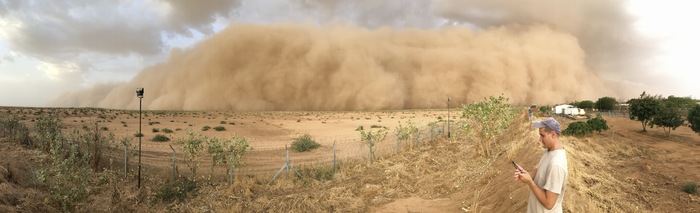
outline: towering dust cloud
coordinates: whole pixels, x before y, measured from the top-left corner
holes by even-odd
[[[138,108],[138,100],[135,96],[135,87],[145,87],[144,109],[225,110],[367,110],[445,107],[447,98],[451,97],[454,103],[466,103],[494,95],[508,96],[513,104],[552,103],[594,98],[605,92],[602,80],[585,65],[585,54],[574,36],[543,25],[493,27],[477,31],[466,28],[448,28],[428,30],[416,29],[399,30],[382,28],[376,30],[338,25],[315,26],[307,25],[256,25],[234,24],[189,49],[173,51],[168,61],[145,69],[129,82],[115,85],[99,85],[89,90],[64,94],[55,101],[54,105],[71,106],[92,106],[109,108],[132,109]]]

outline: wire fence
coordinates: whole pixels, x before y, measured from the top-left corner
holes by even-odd
[[[345,135],[314,138],[317,143],[321,144],[320,148],[307,152],[289,151],[290,162],[297,168],[304,168],[331,165],[351,160],[360,160],[365,159],[369,161],[370,154],[369,143],[360,140],[359,131],[357,135]],[[188,176],[193,175],[187,166],[187,162],[178,145],[174,143],[141,142],[141,162],[142,172],[161,178],[173,178],[177,176]],[[258,138],[248,138],[249,143],[253,149],[243,157],[244,166],[234,169],[235,174],[241,176],[253,176],[272,177],[286,162],[286,148],[287,144],[282,142],[264,141]],[[376,143],[372,148],[372,156],[376,158],[418,147],[436,140],[447,137],[447,125],[443,122],[436,125],[421,128],[408,139],[401,140],[399,136],[393,131],[388,131],[387,135],[384,140]],[[121,144],[113,143],[103,149],[103,164],[111,170],[129,173],[133,173],[138,167],[138,140],[132,142],[133,145],[126,147]],[[225,177],[230,177],[228,165],[219,165],[213,166],[211,157],[206,152],[202,152],[196,160],[198,167],[194,176],[198,177],[211,175],[214,180],[225,180]],[[459,130],[453,123],[452,136]],[[173,158],[173,148],[175,152]]]

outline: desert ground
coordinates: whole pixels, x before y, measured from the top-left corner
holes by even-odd
[[[522,212],[526,206],[528,189],[512,177],[513,171],[510,161],[514,160],[528,169],[536,164],[542,151],[536,130],[531,128],[523,109],[495,144],[493,156],[479,157],[475,151],[476,139],[452,126],[450,139],[443,134],[428,137],[425,130],[419,145],[407,143],[397,150],[395,138],[378,143],[376,160],[370,164],[367,158],[367,145],[359,141],[358,126],[370,131],[372,125],[386,127],[390,136],[397,124],[411,121],[424,131],[430,122],[446,123],[447,109],[363,112],[241,112],[205,111],[144,111],[142,123],[142,155],[144,167],[144,188],[135,188],[134,161],[130,161],[130,174],[124,179],[122,153],[117,147],[106,153],[102,167],[116,175],[105,184],[95,186],[92,194],[74,208],[79,212],[158,212],[173,211],[196,212]],[[659,127],[641,133],[641,124],[626,117],[604,116],[611,129],[585,137],[563,136],[563,142],[569,158],[569,179],[565,193],[565,212],[700,212],[700,198],[682,191],[683,183],[700,181],[700,136],[686,127],[678,127],[668,138]],[[152,201],[153,191],[168,180],[170,164],[171,145],[177,149],[176,139],[184,136],[187,128],[200,133],[202,126],[225,126],[225,131],[203,130],[204,136],[226,138],[235,135],[248,138],[253,151],[243,159],[246,165],[238,170],[233,186],[227,183],[222,169],[209,184],[201,184],[197,191],[185,200],[167,203]],[[45,154],[5,138],[0,138],[1,165],[5,171],[0,183],[0,212],[56,212],[61,210],[44,202],[47,196],[42,184],[34,184],[36,169],[45,164]],[[61,117],[65,130],[92,128],[96,122],[104,134],[112,133],[119,137],[132,137],[138,130],[138,111],[81,108],[59,109],[2,107],[0,113],[19,116],[22,122],[32,129],[38,116],[55,113]],[[321,148],[305,153],[290,152],[291,163],[301,170],[305,178],[280,178],[268,185],[269,180],[285,161],[284,147],[299,133],[308,133],[321,144]],[[327,167],[332,160],[335,141],[340,166],[331,180],[309,178],[315,168]],[[156,134],[165,134],[172,140],[168,142],[149,141]],[[208,174],[206,157],[201,157],[201,176]],[[449,119],[459,121],[461,113],[453,109]],[[173,133],[153,132],[152,128],[173,129]],[[564,128],[574,120],[558,118]],[[184,165],[180,174],[186,175]]]

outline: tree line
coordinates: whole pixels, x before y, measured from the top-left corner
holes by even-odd
[[[632,120],[640,121],[642,125],[642,132],[646,132],[647,128],[662,127],[666,136],[670,136],[671,131],[681,126],[687,126],[695,132],[700,134],[700,105],[697,100],[690,97],[677,97],[672,95],[667,97],[659,95],[649,95],[644,91],[639,97],[623,102],[627,104],[629,118]],[[614,98],[610,97],[601,97],[595,102],[588,100],[571,102],[570,105],[587,110],[596,109],[599,111],[611,111],[622,104]],[[539,110],[545,112],[552,107],[544,106]]]

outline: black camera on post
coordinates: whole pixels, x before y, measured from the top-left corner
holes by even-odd
[[[143,98],[144,90],[144,88],[138,88],[137,87],[136,92],[138,98]]]

